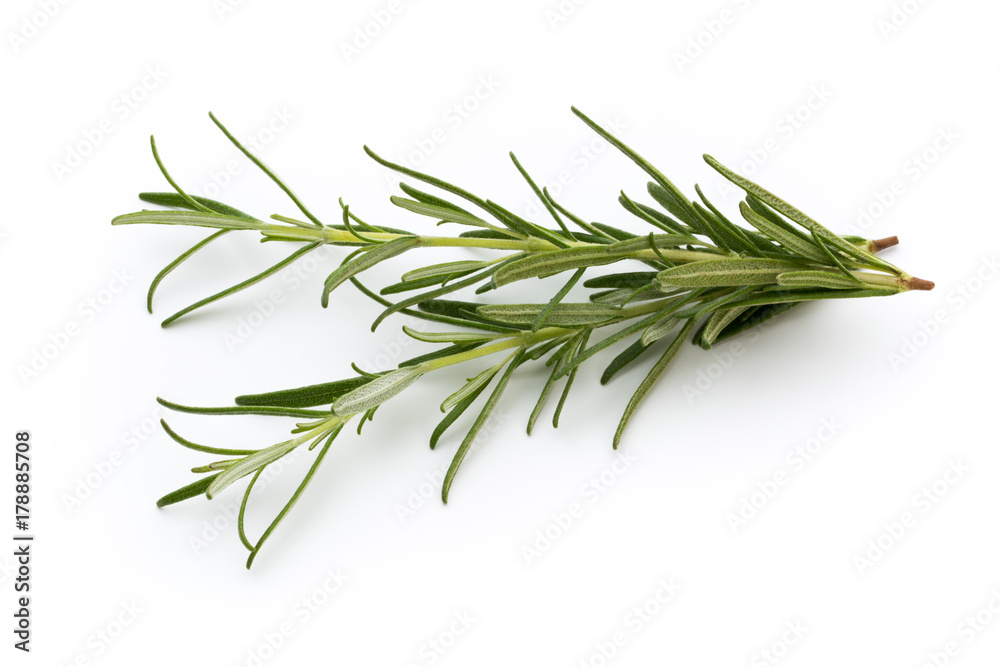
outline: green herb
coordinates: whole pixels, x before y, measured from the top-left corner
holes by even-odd
[[[279,214],[260,220],[227,205],[187,194],[168,173],[152,140],[153,158],[175,192],[140,194],[140,198],[169,210],[139,211],[114,218],[113,224],[169,224],[210,228],[213,233],[180,255],[156,276],[148,293],[149,310],[161,280],[204,247],[234,230],[259,234],[262,241],[291,243],[299,246],[283,260],[225,290],[203,298],[162,320],[167,327],[191,312],[255,284],[324,244],[354,248],[324,282],[320,302],[326,308],[335,289],[349,282],[384,308],[371,329],[395,312],[451,327],[437,332],[402,331],[415,339],[444,347],[403,362],[393,371],[355,376],[318,385],[237,397],[235,407],[191,408],[159,399],[169,409],[202,414],[283,416],[297,419],[289,440],[256,449],[234,450],[194,444],[162,423],[167,434],[184,447],[225,458],[192,469],[197,473],[212,473],[159,499],[161,507],[203,494],[210,498],[248,476],[238,521],[240,539],[250,551],[248,567],[306,487],[335,438],[355,418],[358,432],[381,406],[429,373],[463,363],[475,367],[465,384],[441,401],[445,416],[430,437],[432,449],[460,416],[478,403],[478,411],[453,458],[443,484],[442,499],[447,502],[456,474],[517,368],[539,361],[552,368],[528,422],[529,434],[555,388],[563,386],[552,420],[555,427],[580,365],[609,347],[622,347],[602,374],[602,384],[654,350],[659,356],[628,402],[612,441],[615,448],[637,408],[688,338],[705,349],[808,300],[881,296],[933,288],[933,283],[913,277],[873,254],[896,243],[896,238],[873,240],[839,236],[778,197],[705,156],[705,162],[747,194],[738,209],[747,227],[732,222],[696,188],[697,199],[690,200],[650,163],[574,108],[577,116],[647,173],[652,204],[638,203],[623,192],[619,199],[625,211],[649,228],[645,236],[576,216],[535,184],[522,164],[511,154],[514,165],[555,225],[549,226],[524,219],[503,206],[440,179],[387,161],[365,146],[367,154],[384,166],[434,190],[432,195],[405,181],[391,203],[430,222],[455,224],[469,229],[453,236],[432,235],[363,222],[342,200],[340,222],[328,225],[316,217],[278,176],[245,148],[214,116],[210,116],[229,140],[288,195],[305,220]],[[289,501],[256,541],[249,540],[243,523],[247,501],[260,475],[271,464],[302,446],[317,451],[313,463]],[[358,279],[363,272],[404,253],[425,247],[483,248],[500,253],[490,260],[459,259],[410,271],[377,294]],[[488,303],[448,298],[458,291],[494,292],[511,283],[565,273],[569,277],[549,299],[538,303]],[[590,268],[614,264],[617,270],[583,281],[583,288],[598,289],[584,303],[566,300]],[[385,296],[411,293],[397,302]]]

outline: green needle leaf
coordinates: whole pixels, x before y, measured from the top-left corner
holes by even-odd
[[[446,412],[470,395],[474,393],[478,395],[478,389],[489,383],[498,372],[502,369],[505,364],[518,353],[515,351],[501,362],[491,367],[486,369],[474,377],[469,379],[465,385],[445,399],[442,403],[440,407],[441,412]]]
[[[617,228],[603,223],[595,222],[594,221],[593,226],[606,235],[615,240],[620,241],[638,237],[638,235]]]
[[[234,463],[223,471],[219,475],[206,490],[206,494],[209,499],[213,498],[226,488],[241,478],[263,468],[286,455],[300,444],[298,439],[293,439],[264,448]]]
[[[477,316],[475,310],[479,304],[474,303],[434,298],[418,303],[419,311],[426,311],[420,315],[427,315],[436,321],[499,333],[508,333],[519,330],[519,327],[512,325],[502,325],[498,323],[492,323]],[[406,313],[412,315],[416,310]],[[407,312],[405,309],[398,312]]]
[[[384,287],[380,290],[380,294],[385,296],[420,290],[429,287],[442,286],[451,281],[466,277],[475,271],[468,271],[459,273],[430,276],[417,280],[401,281]]]
[[[559,336],[540,343],[531,348],[526,351],[526,359],[534,361],[539,359],[556,347],[562,344],[565,340],[565,336]]]
[[[797,271],[784,273],[777,275],[777,284],[782,286],[795,287],[812,287],[832,289],[855,289],[862,282],[852,276],[850,277],[828,271],[820,271]]]
[[[579,280],[585,272],[586,268],[579,268],[573,275],[541,311],[532,323],[531,329],[532,333],[537,332],[552,313],[554,308],[562,301],[572,288]]]
[[[500,264],[495,264],[480,272],[437,289],[419,294],[391,305],[382,312],[372,323],[370,330],[374,331],[387,317],[408,307],[414,305],[421,307],[423,303],[472,285],[490,276],[511,260],[503,260]]]
[[[553,428],[558,428],[559,420],[562,411],[574,382],[579,366],[577,365],[572,368],[567,375],[567,379],[553,415],[552,420]],[[569,352],[566,357],[567,362],[581,350],[586,346],[593,329],[584,329],[579,335],[579,340],[571,347]]]
[[[527,183],[533,192],[553,218],[562,231],[565,236],[571,240],[575,239],[573,235],[562,220],[556,210],[548,199],[539,188],[518,160],[512,151],[509,155],[515,166]]]
[[[205,493],[209,487],[221,473],[218,473],[213,475],[203,478],[169,493],[157,500],[156,504],[159,509]]]
[[[401,208],[415,213],[444,221],[458,223],[479,227],[489,224],[483,220],[466,212],[461,211],[451,206],[446,207],[412,200],[397,196],[390,196],[390,202]]]
[[[166,266],[155,276],[149,287],[147,294],[147,310],[151,315],[153,312],[152,303],[155,291],[162,280],[182,263],[198,251],[206,246],[213,241],[233,230],[224,229],[213,233],[187,250]]]
[[[246,548],[251,551],[254,549],[254,546],[249,540],[246,534],[245,527],[245,517],[246,507],[253,489],[258,480],[263,472],[263,467],[254,474],[246,488],[239,508],[237,525],[238,529],[238,534],[241,541]]]
[[[788,302],[758,306],[750,306],[744,307],[745,314],[740,316],[729,325],[723,329],[714,342],[719,342],[744,332],[761,324],[784,312],[800,305],[804,302]]]
[[[507,368],[501,376],[496,386],[459,447],[445,476],[442,489],[442,502],[447,503],[450,489],[458,470],[469,451],[476,437],[495,407],[507,385],[513,372],[520,364],[524,356],[524,351],[522,348],[518,355],[509,363]]]
[[[252,153],[238,141],[226,127],[218,120],[214,114],[210,112],[209,117],[213,122],[223,133],[229,141],[276,184],[286,194],[305,216],[317,226],[322,227],[322,223],[311,213],[287,185],[256,156]]]
[[[665,300],[663,308],[658,311],[627,326],[605,338],[589,348],[585,349],[568,362],[559,375],[564,375],[598,352],[647,327],[658,320],[674,312],[689,302],[697,298],[703,290],[695,290],[684,295]]]
[[[647,191],[650,196],[667,211],[682,221],[690,228],[696,232],[710,237],[714,243],[719,244],[717,237],[712,233],[714,230],[707,228],[691,202],[673,185],[668,189],[658,183],[650,182],[647,186]]]
[[[383,166],[434,186],[468,201],[476,205],[487,212],[492,212],[486,201],[459,187],[435,177],[431,176],[392,162],[381,157],[365,144],[364,150],[371,158]]]
[[[728,259],[695,261],[659,272],[656,279],[661,285],[669,287],[716,287],[775,284],[777,274],[801,268],[798,264],[781,260],[732,258]]]
[[[396,311],[418,319],[456,326],[461,326],[502,333],[510,332],[514,327],[505,327],[475,323],[468,318],[454,318],[432,312],[423,312],[406,308],[401,308]],[[370,290],[355,277],[351,277],[351,282],[366,296],[388,308],[394,308],[396,305]],[[432,301],[423,302],[418,306],[422,309],[428,308],[432,310],[435,306]]]
[[[745,220],[786,249],[809,260],[822,262],[826,262],[827,256],[821,249],[795,232],[789,231],[756,212],[747,203],[740,201],[739,208],[741,213]]]
[[[469,351],[481,346],[483,342],[477,342],[458,343],[432,352],[408,359],[399,363],[397,368],[406,368],[416,366],[425,362],[464,352]]]
[[[586,326],[611,320],[621,314],[621,309],[600,304],[586,302],[582,303],[556,304],[492,304],[479,306],[477,311],[479,315],[492,321],[511,324],[532,324],[539,321],[539,317],[546,316],[542,323],[546,326],[571,327]],[[548,309],[548,316],[544,315]]]
[[[854,287],[865,284],[860,279],[856,277],[847,269],[843,263],[827,246],[823,239],[822,235],[813,230],[812,235],[818,247],[820,247],[832,264],[837,267],[846,278],[854,283]]]
[[[652,271],[645,271],[643,272],[626,272],[610,274],[589,279],[584,282],[584,287],[591,288],[620,288],[635,289],[648,286],[652,283],[658,272]]]
[[[640,338],[635,341],[618,355],[612,361],[605,369],[600,380],[601,384],[606,384],[619,372],[640,358],[650,347]],[[679,322],[674,320],[675,324]]]
[[[430,449],[435,449],[438,441],[443,434],[472,404],[488,385],[488,383],[484,383],[477,387],[468,395],[464,398],[440,421],[433,431],[429,443]]]
[[[401,275],[401,282],[407,282],[420,280],[432,277],[443,277],[480,270],[489,266],[492,262],[486,261],[462,260],[431,265],[410,271]]]
[[[748,254],[760,257],[762,251],[772,250],[771,244],[763,239],[733,223],[709,201],[699,186],[695,185],[696,192],[704,205],[705,209],[701,208],[696,202],[694,205],[702,219],[711,219],[731,237],[736,245],[743,247]]]
[[[343,395],[334,402],[332,408],[333,414],[344,417],[365,412],[381,404],[399,393],[409,386],[425,373],[417,367],[405,367],[376,377],[355,389]]]
[[[668,316],[658,320],[648,327],[643,333],[639,341],[644,347],[650,345],[672,331],[681,323],[681,319]]]
[[[642,205],[634,201],[626,195],[622,190],[619,195],[619,202],[626,210],[642,220],[668,233],[687,235],[692,229],[678,222],[656,210],[651,207]]]
[[[614,437],[613,444],[614,449],[618,448],[624,430],[639,404],[652,387],[653,385],[676,355],[686,337],[694,325],[694,320],[689,320],[674,339],[659,360],[639,386],[627,405],[620,421]]]
[[[491,213],[503,224],[512,230],[530,237],[534,237],[546,241],[559,248],[565,248],[569,247],[564,239],[555,233],[520,217],[491,200],[487,200],[487,204]]]
[[[729,180],[780,213],[802,226],[809,231],[821,236],[827,241],[846,254],[857,259],[874,268],[878,268],[898,275],[902,272],[892,265],[844,240],[799,210],[760,186],[746,179],[725,167],[710,155],[704,155],[705,161],[717,171]]]
[[[674,315],[678,318],[691,318],[695,320],[699,320],[709,313],[721,308],[731,302],[736,301],[753,292],[758,287],[751,285],[734,290],[728,293],[724,293],[713,298],[707,298],[701,303],[680,311]]]
[[[312,410],[285,407],[257,406],[217,407],[212,408],[194,407],[174,403],[158,397],[157,402],[171,410],[184,413],[210,415],[256,415],[311,418],[321,418],[330,416],[328,411]]]
[[[549,192],[547,188],[543,188],[542,192],[545,198],[556,210],[593,237],[592,242],[601,242],[605,239],[612,239],[595,226],[585,221],[560,205]],[[578,235],[577,240],[583,240]]]
[[[362,243],[372,245],[379,245],[387,242],[385,241],[373,238],[363,235],[355,229],[351,223],[351,219],[360,220],[350,212],[350,207],[344,203],[341,198],[340,203],[342,210],[342,221],[343,227]],[[362,227],[366,229],[377,233],[383,231],[378,229],[373,228],[369,225],[363,223]]]
[[[702,345],[705,349],[709,349],[721,332],[732,322],[738,317],[748,310],[749,306],[724,309],[713,312],[705,326],[701,336]]]
[[[745,202],[750,209],[768,221],[789,233],[798,236],[801,240],[810,241],[810,237],[801,229],[790,223],[770,207],[752,194],[746,193]]]
[[[801,301],[808,301],[826,299],[859,298],[869,297],[886,296],[898,293],[895,289],[874,289],[846,289],[802,290],[777,291],[761,293],[732,302],[729,307],[739,307]]]
[[[153,211],[140,211],[121,215],[112,219],[112,225],[140,224],[157,224],[191,226],[224,229],[258,229],[261,224],[245,218],[204,212],[180,210],[157,210]]]
[[[161,322],[161,327],[166,327],[183,316],[204,306],[219,300],[253,285],[282,269],[295,261],[300,257],[319,247],[323,243],[317,242],[301,248],[262,272],[244,281],[201,300],[189,306],[178,311]]]
[[[598,304],[623,307],[632,301],[639,301],[660,300],[668,297],[672,293],[661,290],[656,283],[634,289],[622,288],[595,293],[590,295],[591,301]],[[675,291],[681,291],[680,287]]]
[[[313,463],[289,500],[264,532],[250,553],[246,564],[247,570],[251,567],[257,555],[266,541],[294,506],[314,475],[333,441],[344,425],[341,425],[331,433],[318,453]]]
[[[563,365],[568,354],[571,354],[570,349],[575,349],[579,347],[579,333],[568,341],[563,342],[563,339],[558,339],[554,342],[563,344],[559,351],[553,354],[546,363],[553,366],[552,370],[543,388],[529,417],[526,429],[528,435],[531,435],[534,426],[545,404],[557,378],[557,374]]]
[[[400,182],[399,186],[402,191],[417,201],[439,207],[449,209],[456,212],[464,214],[469,217],[476,217],[464,209],[449,201],[420,190],[404,182]]]
[[[328,306],[329,294],[341,284],[356,275],[383,261],[401,254],[420,244],[422,238],[414,236],[399,238],[376,246],[362,254],[354,261],[346,262],[328,276],[324,286],[322,302],[323,307]]]
[[[179,444],[190,449],[216,455],[239,456],[244,456],[254,454],[257,450],[246,450],[230,449],[211,447],[197,444],[185,439],[175,432],[171,428],[163,418],[160,421],[161,426],[167,435]]]
[[[674,249],[689,245],[703,245],[695,238],[687,235],[667,234],[651,234],[647,236],[634,238],[616,242],[607,246],[607,253],[625,254],[648,249],[651,247],[661,249]]]
[[[467,332],[429,332],[417,331],[404,325],[402,328],[403,332],[414,339],[430,343],[452,343],[485,342],[497,339],[499,336],[489,333]]]
[[[697,217],[690,202],[683,195],[676,186],[651,164],[576,108],[571,106],[572,112],[576,115],[594,131],[629,158],[651,177],[669,196],[672,202],[676,203],[675,210],[670,212],[696,230],[700,229]]]
[[[191,205],[188,199],[174,192],[143,192],[138,195],[142,201],[159,205],[199,211],[207,210],[221,215],[242,218],[252,222],[260,223],[260,220],[228,205],[206,198],[198,196],[189,196],[200,206],[196,208]]]
[[[363,377],[357,377],[331,382],[311,385],[290,389],[264,393],[236,396],[235,403],[242,406],[267,406],[297,408],[303,408],[331,404],[341,396],[367,383],[370,379]]]
[[[150,139],[150,144],[152,153],[157,166],[170,185],[175,189],[177,193],[188,205],[192,210],[199,210],[211,213],[211,209],[198,202],[186,193],[175,181],[171,176],[160,158],[156,145],[155,139],[151,134]]]
[[[559,273],[563,271],[613,263],[626,258],[626,256],[609,254],[605,245],[600,247],[575,247],[528,255],[510,262],[499,268],[493,275],[492,283],[497,287],[524,279]]]

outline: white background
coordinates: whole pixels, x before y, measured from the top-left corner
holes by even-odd
[[[4,304],[2,505],[11,514],[13,433],[30,428],[33,438],[33,653],[12,649],[13,547],[1,549],[3,664],[409,665],[702,665],[995,664],[1000,651],[1000,492],[996,424],[995,156],[998,148],[997,5],[985,2],[584,2],[466,3],[450,0],[346,3],[188,1],[161,3],[14,0],[4,3],[1,261]],[[164,330],[160,318],[252,274],[289,251],[233,235],[190,260],[162,283],[153,317],[144,308],[146,286],[159,269],[204,234],[187,228],[110,227],[111,217],[141,208],[136,192],[167,189],[148,152],[151,132],[174,175],[191,191],[208,195],[231,161],[239,166],[217,198],[256,215],[295,214],[292,204],[238,155],[206,118],[211,109],[241,138],[257,137],[260,154],[326,222],[339,218],[338,196],[376,223],[412,227],[426,224],[387,202],[394,189],[360,146],[417,164],[523,213],[532,201],[505,154],[513,149],[539,181],[554,183],[562,203],[592,219],[631,225],[615,201],[620,188],[645,201],[643,173],[599,142],[568,110],[572,104],[608,124],[691,194],[696,181],[728,212],[737,202],[699,157],[706,151],[792,201],[836,231],[901,238],[886,258],[938,288],[882,300],[812,304],[790,314],[739,348],[685,349],[636,415],[619,453],[632,461],[623,474],[612,475],[611,433],[643,367],[599,386],[600,361],[584,367],[556,432],[543,417],[530,439],[522,428],[544,376],[528,370],[513,382],[485,445],[467,459],[445,507],[426,481],[449,464],[460,430],[431,452],[426,445],[442,400],[469,370],[428,378],[383,408],[361,436],[342,433],[307,493],[249,571],[229,512],[240,492],[157,511],[155,498],[194,479],[187,469],[211,459],[173,444],[159,429],[156,395],[195,405],[228,405],[235,395],[346,377],[350,362],[400,361],[420,347],[397,348],[400,318],[367,332],[379,308],[345,287],[320,309],[321,281],[344,256],[336,250],[301,283],[278,276]],[[288,420],[173,415],[169,422],[190,439],[225,446],[262,446],[283,438]],[[250,507],[248,529],[256,536],[298,478],[286,471]],[[407,256],[369,277],[379,286],[430,256]],[[569,527],[554,524],[576,502],[583,509]],[[231,339],[250,318],[259,325],[237,345]],[[794,452],[811,441],[819,450],[804,464]],[[255,316],[276,294],[281,302],[267,319]],[[614,480],[598,498],[588,483]],[[668,602],[661,581],[679,589]]]

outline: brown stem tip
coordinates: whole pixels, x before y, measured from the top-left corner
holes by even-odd
[[[935,286],[934,282],[914,277],[908,279],[906,282],[907,289],[912,290],[922,290],[927,291],[932,290]]]
[[[878,252],[887,248],[898,245],[899,241],[897,236],[893,236],[871,241],[871,245],[874,252]]]

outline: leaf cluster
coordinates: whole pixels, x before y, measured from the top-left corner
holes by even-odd
[[[646,173],[648,202],[639,202],[621,191],[618,200],[625,212],[645,227],[642,234],[576,216],[539,187],[513,153],[511,162],[553,222],[550,227],[525,219],[504,206],[436,177],[386,160],[365,146],[371,159],[432,191],[404,182],[390,201],[399,208],[433,222],[467,228],[453,236],[435,236],[364,222],[341,199],[339,223],[327,225],[314,215],[281,179],[211,115],[226,137],[290,198],[305,220],[275,214],[262,220],[219,202],[188,195],[167,171],[151,138],[153,157],[173,192],[140,194],[142,200],[169,210],[145,210],[118,216],[113,224],[161,224],[205,227],[214,231],[168,264],[152,281],[146,304],[151,313],[154,292],[165,277],[207,245],[234,231],[259,232],[262,241],[302,244],[281,261],[223,291],[207,296],[164,319],[164,327],[195,310],[254,285],[326,243],[352,249],[324,281],[320,302],[327,307],[332,291],[348,282],[383,308],[371,329],[396,312],[450,327],[448,331],[426,332],[402,328],[411,337],[440,347],[403,362],[394,370],[371,375],[354,366],[355,376],[322,384],[237,397],[233,407],[195,408],[160,400],[172,410],[213,415],[260,415],[297,418],[289,440],[257,449],[233,449],[203,446],[184,439],[163,422],[166,433],[184,447],[226,458],[193,469],[204,477],[161,498],[160,507],[203,494],[210,498],[238,480],[249,476],[238,518],[240,539],[250,551],[247,567],[307,486],[334,439],[355,416],[358,434],[381,406],[432,371],[491,358],[440,404],[443,417],[429,436],[432,450],[454,424],[475,406],[443,482],[442,499],[446,502],[458,471],[519,366],[542,362],[549,371],[526,425],[530,435],[554,391],[561,390],[551,420],[556,427],[581,364],[609,349],[617,348],[600,377],[603,384],[655,351],[657,355],[625,406],[612,440],[616,449],[631,418],[688,339],[706,349],[810,300],[882,296],[930,287],[873,254],[894,242],[839,236],[782,199],[705,155],[708,165],[744,192],[737,222],[725,216],[696,185],[690,199],[649,162],[575,108],[579,118]],[[266,467],[303,445],[318,452],[297,490],[255,543],[247,537],[243,519],[253,487]],[[360,282],[361,273],[414,249],[425,247],[483,248],[501,253],[494,259],[462,259],[419,267],[377,291]],[[516,282],[562,274],[566,278],[548,300],[536,303],[493,303],[455,298],[460,290],[480,295]],[[621,263],[626,268],[586,278],[588,270]],[[578,287],[591,290],[585,301],[569,300]]]

